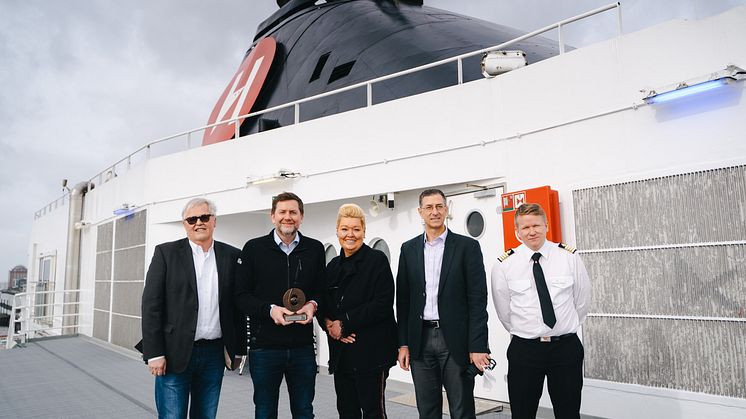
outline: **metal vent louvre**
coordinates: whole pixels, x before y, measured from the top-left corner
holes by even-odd
[[[585,371],[588,378],[746,398],[746,291],[746,165],[574,190],[573,199],[577,245],[590,274],[593,287],[593,304],[583,332],[586,350]]]
[[[145,274],[145,245],[147,222],[147,211],[143,210],[97,227],[96,275],[95,280],[93,337],[130,349],[141,338],[140,321],[140,304]]]
[[[573,193],[578,248],[586,249],[606,249],[673,244],[719,242],[746,239],[746,166],[732,167],[577,190]]]

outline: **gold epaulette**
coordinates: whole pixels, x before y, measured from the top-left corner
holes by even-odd
[[[515,253],[516,252],[512,249],[508,249],[507,251],[500,256],[499,255],[498,259],[500,262],[504,262],[509,256]]]
[[[577,250],[578,249],[574,247],[566,244],[564,243],[559,243],[558,246],[559,247],[569,252],[574,254]]]

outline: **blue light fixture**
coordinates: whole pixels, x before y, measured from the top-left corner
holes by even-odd
[[[114,210],[113,213],[116,216],[127,216],[133,214],[137,207],[133,204],[123,203],[122,206]]]
[[[655,91],[649,91],[647,96],[644,99],[647,104],[662,104],[716,89],[736,81],[742,80],[746,75],[746,71],[734,65],[730,65],[726,69],[701,77],[680,83],[672,89],[663,91],[659,93]]]

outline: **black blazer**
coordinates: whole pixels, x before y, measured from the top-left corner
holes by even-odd
[[[393,311],[394,297],[394,281],[389,262],[386,256],[381,252],[364,245],[349,258],[345,258],[344,253],[332,260],[327,267],[326,286],[320,310],[319,323],[325,328],[324,318],[342,321],[344,335],[356,334],[355,343],[347,344],[328,337],[330,353],[329,372],[366,372],[389,368],[395,364],[397,355],[396,324]]]
[[[177,241],[161,244],[156,247],[147,275],[142,297],[142,352],[145,360],[155,357],[165,355],[167,363],[167,371],[178,373],[183,372],[189,364],[197,325],[198,301],[196,277],[191,248],[186,238]],[[239,249],[224,243],[215,241],[214,246],[218,275],[219,309],[222,338],[227,356],[226,365],[230,369],[234,356],[246,354],[246,322],[234,308],[233,300],[235,271],[239,254]]]
[[[480,244],[471,238],[453,233],[449,230],[446,238],[439,284],[438,301],[440,326],[448,349],[452,358],[460,365],[465,366],[469,364],[468,353],[489,353],[486,304],[487,300],[486,278]],[[421,359],[422,344],[423,312],[425,305],[424,234],[415,237],[402,245],[396,282],[397,286],[397,295],[398,337],[400,346],[408,345],[411,359]]]

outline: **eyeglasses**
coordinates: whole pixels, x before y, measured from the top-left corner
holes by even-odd
[[[189,217],[183,220],[189,224],[190,225],[194,225],[197,223],[197,219],[203,223],[207,223],[213,215],[214,214],[202,214],[204,215],[196,216]]]
[[[435,205],[428,205],[424,207],[421,207],[421,209],[428,213],[433,211],[433,209],[438,210],[436,211],[440,212],[444,210],[446,206],[443,204],[439,204]]]

